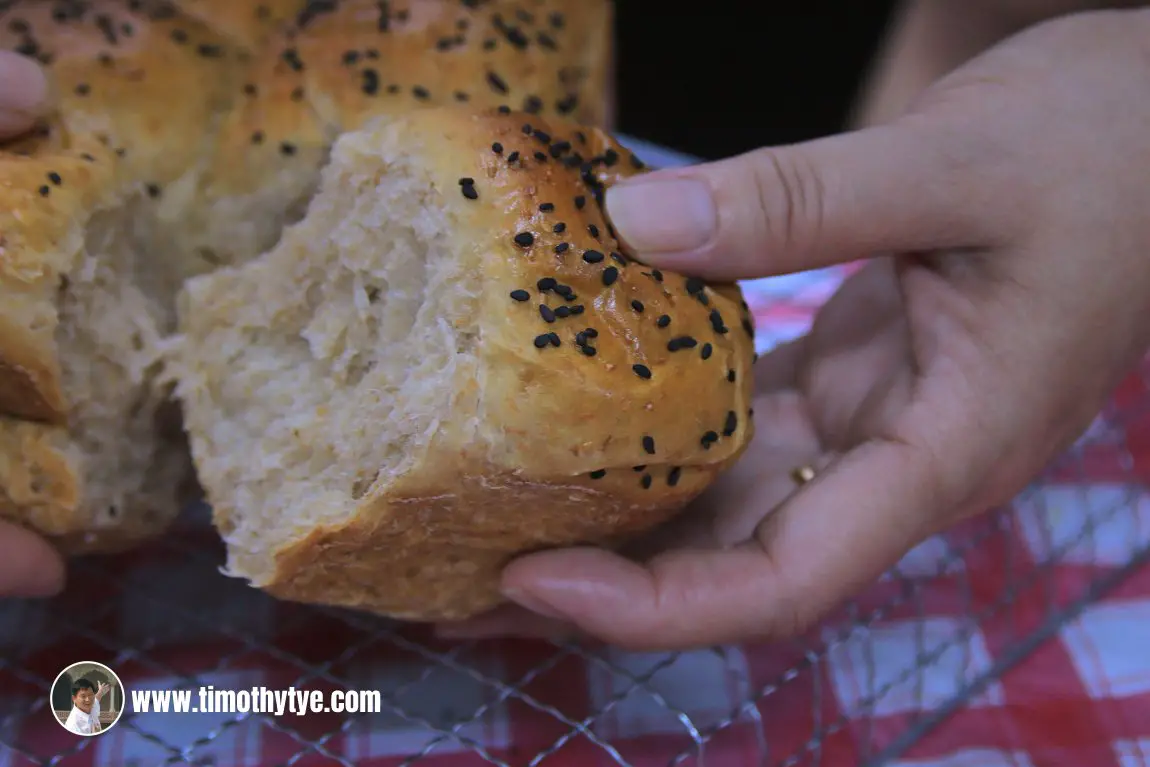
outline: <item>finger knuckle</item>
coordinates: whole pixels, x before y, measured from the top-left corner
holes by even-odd
[[[781,251],[772,255],[797,253],[811,245],[809,239],[818,232],[824,218],[825,182],[819,169],[801,148],[793,148],[784,151],[769,149],[763,151],[762,161],[754,164],[755,172],[751,175],[758,215],[765,229],[766,240]]]

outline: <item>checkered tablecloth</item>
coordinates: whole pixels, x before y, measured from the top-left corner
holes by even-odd
[[[166,546],[79,570],[67,594],[53,602],[0,604],[0,744],[0,767],[21,767],[58,753],[60,767],[117,767],[193,763],[227,767],[285,765],[542,765],[546,767],[686,764],[740,767],[747,765],[855,765],[898,745],[900,767],[1130,767],[1150,764],[1150,569],[1138,565],[1150,550],[1150,498],[1140,489],[1150,467],[1150,368],[1123,384],[1113,409],[1101,415],[1075,457],[1007,510],[926,542],[852,605],[800,641],[663,655],[515,641],[452,644],[436,641],[423,628],[397,626],[354,615],[275,602],[218,573],[219,543],[193,519]],[[212,684],[217,688],[382,689],[388,714],[357,719],[320,714],[297,717],[133,713],[108,733],[81,743],[50,720],[47,687],[65,665],[94,659],[111,665],[129,691]],[[842,275],[831,270],[746,285],[761,333],[761,350],[801,332]],[[960,694],[962,705],[933,729],[924,726]],[[1089,605],[1071,619],[1058,619],[1079,602]],[[676,162],[645,151],[658,165]]]

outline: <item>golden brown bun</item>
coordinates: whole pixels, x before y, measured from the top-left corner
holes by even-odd
[[[538,96],[547,114],[572,93],[575,118],[595,123],[604,119],[611,8],[607,0],[549,0],[531,5],[531,22],[517,17],[518,2],[391,1],[387,31],[380,31],[380,4],[372,0],[305,2],[293,0],[97,0],[73,3],[20,0],[0,4],[0,47],[34,56],[47,67],[56,109],[38,131],[0,150],[0,514],[51,536],[67,551],[113,549],[163,530],[180,508],[175,489],[187,480],[188,453],[174,432],[161,361],[175,322],[174,298],[186,276],[250,258],[274,244],[283,225],[301,216],[332,140],[370,115],[386,115],[451,101],[466,90],[477,105]],[[492,67],[508,82],[506,95],[481,86]],[[363,93],[367,68],[376,71],[381,86],[376,96]],[[427,100],[413,94],[417,84],[429,89]],[[437,44],[451,33],[449,51]]]
[[[754,327],[737,285],[711,285],[637,263],[620,247],[600,205],[602,189],[641,170],[633,155],[599,131],[521,113],[483,113],[448,108],[421,111],[340,138],[306,218],[286,230],[276,247],[253,262],[188,281],[179,385],[199,473],[228,546],[228,570],[282,598],[352,607],[407,619],[462,618],[498,604],[498,572],[515,553],[582,542],[612,545],[649,529],[679,512],[742,453],[749,441]]]

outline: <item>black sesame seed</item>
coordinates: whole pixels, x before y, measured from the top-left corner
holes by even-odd
[[[562,14],[558,12],[553,12],[549,18],[551,25],[557,29],[564,27],[564,19]]]
[[[633,471],[637,472],[641,472],[645,470],[647,467],[646,465],[638,465],[633,467]]]
[[[288,156],[294,155],[296,151],[296,147],[292,144],[287,142],[283,142],[280,146],[280,151],[283,155]]]
[[[547,334],[549,340],[554,347],[560,347],[560,339],[557,333],[552,332]]]
[[[592,472],[588,475],[592,479],[599,479],[605,476],[606,470],[601,469]]]
[[[287,49],[282,53],[282,58],[292,70],[298,72],[303,70],[304,66],[302,61],[299,57],[298,52],[294,49]]]
[[[264,133],[261,131],[254,131],[251,137],[251,143],[255,144],[259,144],[263,142],[264,138]]]
[[[602,277],[602,281],[605,286],[610,286],[617,280],[619,272],[617,268],[613,266],[608,266],[603,272]]]
[[[540,162],[546,162],[548,158],[547,154],[541,151],[536,151],[533,155],[536,160]]]
[[[76,85],[74,90],[77,95],[84,96],[88,95],[90,92],[90,86],[85,83],[81,83]]]
[[[650,379],[652,376],[651,370],[647,366],[640,364],[636,364],[632,366],[633,371],[641,378],[646,379]]]
[[[649,474],[644,474],[641,480],[641,486],[645,489],[649,489],[652,484],[652,476]]]
[[[553,228],[553,233],[563,233],[566,229],[566,224],[562,222],[556,224]]]
[[[561,319],[568,317],[572,312],[572,308],[565,306],[559,306],[555,311],[555,316]]]
[[[557,159],[571,149],[571,143],[565,140],[561,140],[551,145],[550,150],[549,150],[552,157]]]
[[[417,85],[412,88],[412,92],[415,97],[421,100],[426,100],[430,98],[430,94],[428,90],[422,86]]]
[[[503,146],[500,142],[496,142],[492,144],[492,151],[497,154],[501,154],[503,151]]]
[[[506,105],[500,105],[497,109],[498,113],[502,115],[507,115],[511,113],[510,107]]]
[[[598,337],[598,333],[596,329],[592,328],[588,328],[583,332],[590,338],[594,338]]]
[[[659,328],[663,328],[667,327],[671,323],[671,319],[668,315],[664,314],[657,318],[656,323]]]
[[[521,130],[523,134],[529,136],[533,134],[534,128],[530,123],[526,123],[521,126]]]
[[[530,296],[527,290],[517,289],[510,292],[510,296],[514,301],[523,302],[529,300]]]
[[[700,279],[696,277],[687,277],[685,286],[689,295],[694,295],[703,291],[706,284]]]
[[[604,165],[607,167],[612,167],[618,162],[619,156],[615,150],[608,148],[604,154],[603,159]]]
[[[395,94],[399,93],[400,89],[400,85],[392,83],[387,88],[387,92],[390,94]]]
[[[59,186],[62,182],[62,178],[58,173],[54,172],[49,172],[47,175],[48,179],[55,185]]]
[[[578,103],[578,95],[573,93],[568,95],[556,103],[556,109],[560,114],[567,115],[574,111]]]
[[[654,438],[650,436],[644,436],[642,439],[642,445],[645,452],[653,455],[656,451]]]
[[[204,58],[217,58],[223,56],[223,49],[220,45],[204,44],[197,45],[197,53]]]
[[[697,344],[697,342],[693,337],[687,336],[672,338],[667,345],[667,349],[672,352],[684,349],[694,348]]]
[[[468,199],[474,200],[478,198],[478,193],[474,186],[475,180],[469,177],[460,178],[459,182],[463,196]]]
[[[543,320],[548,323],[553,323],[556,319],[556,314],[551,308],[542,304],[539,307],[539,312]]]
[[[621,265],[626,266],[627,262],[625,258],[618,252],[613,251],[609,254],[611,258]]]
[[[651,269],[650,276],[658,282],[663,282],[664,277],[661,271],[657,269]]]
[[[713,348],[710,343],[705,343],[702,348],[701,352],[701,356],[704,360],[708,359],[712,356]]]
[[[159,197],[160,193],[160,188],[157,184],[153,183],[148,183],[145,188],[147,193],[149,197],[154,199]]]
[[[719,436],[714,430],[710,430],[704,433],[700,441],[701,445],[704,449],[709,449],[711,445],[719,440]]]
[[[733,411],[729,411],[726,418],[723,431],[723,435],[728,437],[733,435],[737,428],[738,421],[736,413]]]
[[[257,88],[253,83],[248,83],[243,86],[243,91],[246,95],[251,96],[255,96],[257,92]]]
[[[541,349],[545,347],[550,343],[550,339],[549,334],[542,334],[534,337],[534,347]]]
[[[557,254],[562,254],[566,252],[569,248],[569,243],[561,242],[555,246],[554,251]]]
[[[724,334],[728,332],[728,330],[724,324],[721,315],[717,309],[713,309],[708,316],[714,332],[720,334]]]
[[[489,50],[494,50],[497,44],[497,41],[493,39],[488,39],[484,41],[483,46],[484,50],[491,51]]]
[[[546,202],[539,205],[539,210],[542,212],[552,212],[555,207],[553,203]]]
[[[728,381],[733,383],[736,379],[736,374],[733,369],[728,371],[727,376]]]
[[[586,345],[580,347],[582,353],[586,356],[592,357],[597,354],[597,350],[593,347]]]
[[[39,194],[44,197],[47,197],[50,193],[50,189],[48,185],[44,185],[38,188]]]
[[[188,35],[187,32],[181,29],[175,29],[169,34],[172,40],[178,43],[186,43],[188,39]]]
[[[589,263],[598,263],[604,261],[604,256],[601,252],[594,250],[586,250],[583,255],[583,260]]]
[[[518,161],[520,155],[518,151],[512,151],[507,157],[508,163],[514,163]]]
[[[631,306],[636,312],[641,313],[644,311],[644,306],[641,301],[636,299],[631,301]]]
[[[749,319],[744,318],[742,321],[742,326],[745,331],[749,336],[753,337],[755,334],[754,327],[752,323]]]
[[[529,232],[522,232],[515,235],[514,242],[521,247],[528,248],[534,243],[534,235]]]
[[[362,79],[361,86],[362,92],[367,95],[377,95],[379,88],[379,80],[378,73],[373,69],[365,69],[361,74]]]
[[[571,307],[571,316],[581,315],[585,311],[585,307],[582,305],[576,305]]]
[[[539,141],[545,144],[549,144],[553,138],[549,134],[544,131],[539,129],[532,130],[532,135]]]
[[[582,195],[574,197],[574,201],[577,209],[583,209],[586,202],[586,198]]]
[[[554,289],[557,285],[557,281],[551,277],[544,277],[537,281],[537,289],[543,292]]]
[[[343,54],[342,61],[345,66],[352,66],[359,60],[359,52],[350,49]]]
[[[681,476],[681,467],[675,467],[670,470],[667,479],[667,484],[670,486],[676,486]]]
[[[591,224],[587,227],[589,232],[593,238],[598,239],[600,238],[600,233],[598,228],[595,224]]]

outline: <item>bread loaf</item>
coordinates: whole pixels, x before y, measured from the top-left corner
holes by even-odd
[[[47,67],[57,109],[34,134],[1,148],[0,183],[0,514],[47,535],[66,552],[111,551],[137,544],[165,530],[180,508],[179,486],[190,477],[190,463],[162,363],[175,328],[175,297],[187,277],[248,260],[275,244],[283,227],[301,217],[335,138],[369,119],[458,101],[477,109],[505,103],[594,125],[606,124],[611,8],[606,0],[465,1],[287,0],[72,0],[56,2],[21,0],[0,4],[0,46],[35,57]]]
[[[270,250],[252,261],[188,280],[181,308],[183,332],[175,367],[195,460],[228,550],[227,570],[282,598],[351,607],[407,619],[460,619],[497,604],[499,570],[516,553],[566,544],[612,544],[650,529],[680,510],[741,454],[753,433],[750,410],[753,326],[738,289],[663,272],[634,261],[619,244],[601,206],[603,191],[618,179],[640,172],[640,162],[601,131],[518,112],[442,107],[372,123],[339,139],[306,214]]]

